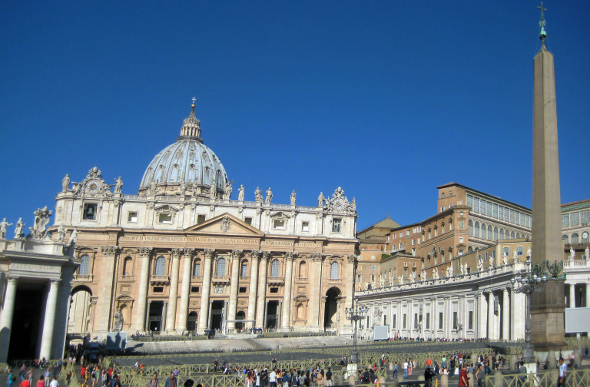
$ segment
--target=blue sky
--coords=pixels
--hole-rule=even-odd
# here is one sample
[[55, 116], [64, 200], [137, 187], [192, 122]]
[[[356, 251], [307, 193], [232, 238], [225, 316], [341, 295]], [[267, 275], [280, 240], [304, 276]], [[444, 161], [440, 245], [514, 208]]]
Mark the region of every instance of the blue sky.
[[[256, 187], [273, 188], [275, 202], [288, 204], [290, 192], [296, 189], [298, 205], [315, 205], [320, 191], [330, 195], [340, 185], [350, 199], [357, 197], [359, 230], [389, 215], [402, 225], [423, 220], [436, 212], [436, 186], [454, 181], [531, 208], [532, 196], [532, 58], [540, 47], [538, 38], [539, 2], [535, 1], [306, 1], [50, 1], [4, 0], [0, 6], [0, 182], [0, 217], [14, 224], [19, 216], [30, 226], [37, 207], [52, 207], [64, 174], [69, 173], [73, 181], [81, 181], [91, 167], [98, 166], [108, 184], [122, 175], [124, 193], [135, 195], [146, 167], [159, 151], [174, 141], [195, 95], [204, 142], [220, 157], [231, 180], [246, 187], [246, 200], [253, 200]], [[590, 34], [590, 1], [567, 2], [545, 1], [549, 50], [555, 55], [562, 203], [590, 198], [589, 172], [590, 158], [590, 52], [587, 48]]]

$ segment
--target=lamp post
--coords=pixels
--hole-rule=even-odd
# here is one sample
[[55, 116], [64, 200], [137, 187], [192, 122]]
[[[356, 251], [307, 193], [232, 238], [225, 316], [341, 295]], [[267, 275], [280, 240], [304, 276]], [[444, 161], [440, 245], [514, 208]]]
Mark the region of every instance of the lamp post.
[[533, 293], [538, 293], [543, 291], [545, 287], [545, 283], [550, 279], [559, 279], [563, 264], [562, 262], [560, 267], [557, 261], [554, 265], [550, 265], [548, 259], [542, 263], [532, 266], [531, 257], [527, 255], [526, 268], [518, 273], [510, 280], [511, 284], [510, 286], [515, 293], [520, 293], [525, 294], [525, 301], [526, 305], [525, 312], [525, 344], [523, 352], [523, 361], [528, 364], [534, 363], [534, 347], [531, 338], [531, 297]]
[[366, 318], [368, 311], [368, 307], [359, 307], [358, 302], [358, 298], [355, 297], [352, 308], [345, 308], [345, 313], [348, 320], [354, 321], [353, 344], [353, 350], [351, 354], [351, 362], [356, 365], [358, 365], [358, 361], [357, 334], [357, 324], [359, 320]]

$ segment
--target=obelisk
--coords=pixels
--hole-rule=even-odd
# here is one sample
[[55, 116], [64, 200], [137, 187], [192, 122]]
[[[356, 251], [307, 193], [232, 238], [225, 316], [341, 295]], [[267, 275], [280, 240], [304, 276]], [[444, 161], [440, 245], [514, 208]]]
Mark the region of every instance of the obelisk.
[[[561, 238], [561, 208], [556, 103], [554, 61], [553, 55], [545, 47], [546, 34], [542, 3], [541, 5], [541, 35], [542, 47], [534, 58], [533, 143], [533, 200], [532, 223], [532, 263], [542, 264], [546, 259], [551, 262], [563, 260], [563, 250]], [[533, 294], [531, 309], [531, 329], [532, 341], [539, 350], [554, 348], [564, 344], [564, 318], [565, 304], [563, 280], [549, 280], [544, 291]]]

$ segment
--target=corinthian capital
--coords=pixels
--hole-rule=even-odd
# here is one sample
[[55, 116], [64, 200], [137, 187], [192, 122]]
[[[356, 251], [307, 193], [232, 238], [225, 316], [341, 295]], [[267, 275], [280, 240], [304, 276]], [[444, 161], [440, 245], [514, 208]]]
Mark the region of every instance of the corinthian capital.
[[213, 249], [204, 249], [205, 257], [211, 259], [213, 258], [215, 254], [215, 250]]
[[102, 246], [101, 249], [102, 254], [106, 256], [112, 256], [116, 255], [119, 251], [119, 248], [116, 246]]
[[315, 252], [316, 253], [311, 253], [311, 259], [316, 262], [321, 262], [325, 257], [325, 255], [324, 254]]
[[269, 256], [270, 258], [271, 252], [269, 251], [263, 251], [262, 254], [262, 259], [264, 260], [268, 260]]
[[138, 252], [139, 256], [145, 257], [149, 257], [151, 255], [153, 248], [151, 247], [140, 247], [139, 249], [138, 247]]
[[196, 253], [195, 249], [191, 248], [186, 248], [182, 249], [183, 254], [187, 257], [192, 257]]
[[250, 254], [251, 254], [252, 259], [258, 259], [262, 255], [262, 251], [260, 250], [252, 250]]
[[240, 258], [243, 252], [243, 250], [234, 249], [231, 253], [232, 257], [232, 258], [236, 259]]
[[351, 254], [347, 255], [347, 260], [350, 262], [354, 262], [356, 259], [356, 255], [354, 254]]
[[297, 255], [297, 253], [291, 252], [286, 252], [285, 254], [285, 258], [290, 261], [292, 261]]
[[170, 251], [172, 252], [172, 257], [175, 258], [179, 258], [183, 251], [183, 249], [179, 248], [174, 248]]

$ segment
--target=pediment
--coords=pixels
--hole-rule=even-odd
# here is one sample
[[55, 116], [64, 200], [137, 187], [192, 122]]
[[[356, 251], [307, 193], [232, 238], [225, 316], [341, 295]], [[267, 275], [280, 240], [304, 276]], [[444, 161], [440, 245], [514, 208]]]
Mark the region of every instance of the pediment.
[[205, 222], [188, 228], [186, 231], [191, 233], [208, 234], [233, 235], [250, 236], [263, 237], [264, 233], [263, 232], [228, 213], [220, 215]]

